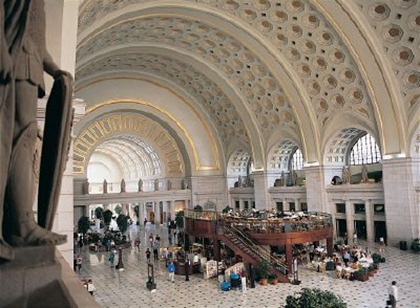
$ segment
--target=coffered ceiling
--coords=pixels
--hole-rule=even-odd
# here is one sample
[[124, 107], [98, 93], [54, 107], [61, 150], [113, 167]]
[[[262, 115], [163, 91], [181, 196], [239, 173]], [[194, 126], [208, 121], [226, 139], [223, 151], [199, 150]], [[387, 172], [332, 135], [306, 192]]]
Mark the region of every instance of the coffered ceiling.
[[76, 78], [76, 91], [89, 89], [89, 85], [106, 79], [139, 77], [161, 85], [183, 95], [202, 118], [209, 123], [210, 130], [216, 137], [222, 161], [229, 159], [229, 155], [242, 148], [250, 153], [257, 168], [266, 168], [267, 158], [270, 149], [287, 140], [300, 148], [307, 163], [321, 162], [325, 145], [344, 128], [352, 128], [373, 134], [384, 153], [409, 153], [410, 138], [415, 132], [407, 132], [407, 127], [418, 121], [415, 116], [419, 114], [420, 58], [420, 9], [417, 0], [370, 1], [319, 0], [242, 0], [151, 1], [141, 0], [85, 0], [80, 4]]

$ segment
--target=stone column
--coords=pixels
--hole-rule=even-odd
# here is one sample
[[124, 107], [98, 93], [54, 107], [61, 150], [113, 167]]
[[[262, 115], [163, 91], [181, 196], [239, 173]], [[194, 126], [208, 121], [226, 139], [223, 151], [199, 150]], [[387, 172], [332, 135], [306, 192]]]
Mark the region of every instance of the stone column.
[[328, 206], [326, 191], [325, 187], [324, 170], [323, 166], [308, 166], [304, 168], [305, 172], [306, 182], [306, 190], [308, 207], [308, 211], [317, 211], [331, 213], [331, 209]]
[[270, 196], [268, 192], [268, 186], [266, 173], [262, 171], [254, 171], [253, 173], [254, 185], [254, 190], [256, 209], [264, 209], [262, 210], [270, 209], [273, 207], [271, 206], [272, 202]]
[[297, 212], [301, 210], [300, 202], [298, 198], [296, 198], [294, 199], [295, 205], [295, 211]]
[[158, 225], [162, 223], [160, 217], [160, 202], [162, 201], [157, 201], [159, 202], [155, 202], [155, 224]]
[[347, 233], [348, 235], [349, 243], [353, 243], [352, 242], [354, 231], [354, 215], [353, 204], [348, 200], [345, 201], [346, 219]]
[[367, 241], [370, 242], [374, 242], [375, 237], [374, 230], [374, 221], [373, 216], [374, 218], [373, 211], [372, 200], [366, 200], [365, 203], [365, 215], [366, 223]]
[[175, 218], [175, 202], [176, 201], [172, 200], [170, 202], [170, 212], [171, 220], [173, 220], [174, 222]]
[[419, 158], [394, 158], [390, 159], [385, 159], [381, 161], [383, 174], [383, 184], [388, 244], [395, 244], [402, 240], [409, 241], [420, 236], [420, 214], [418, 194], [415, 190], [414, 183], [419, 183], [420, 173], [420, 162]]

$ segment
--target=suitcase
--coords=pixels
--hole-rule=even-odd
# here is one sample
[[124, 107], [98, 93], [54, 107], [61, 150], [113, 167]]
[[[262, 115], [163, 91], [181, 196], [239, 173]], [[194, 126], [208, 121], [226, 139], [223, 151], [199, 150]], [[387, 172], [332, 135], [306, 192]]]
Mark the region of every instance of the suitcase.
[[381, 263], [385, 263], [386, 260], [385, 257], [382, 257], [381, 259]]
[[221, 282], [220, 285], [222, 291], [229, 291], [231, 289], [231, 285], [230, 282]]

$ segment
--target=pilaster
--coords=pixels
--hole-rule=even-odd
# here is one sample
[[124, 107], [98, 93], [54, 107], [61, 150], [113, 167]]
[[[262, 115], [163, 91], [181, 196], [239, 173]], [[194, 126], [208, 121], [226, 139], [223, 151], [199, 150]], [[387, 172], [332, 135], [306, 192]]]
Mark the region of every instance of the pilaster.
[[305, 170], [306, 184], [307, 202], [309, 211], [315, 211], [326, 212], [331, 213], [331, 209], [328, 207], [326, 189], [325, 191], [324, 168], [321, 166], [307, 166], [303, 169]]
[[255, 201], [256, 209], [270, 209], [274, 207], [275, 209], [275, 206], [273, 206], [271, 198], [268, 192], [268, 184], [267, 173], [263, 171], [254, 171], [252, 175], [253, 177], [254, 183], [254, 187]]
[[416, 194], [414, 184], [414, 178], [418, 177], [418, 173], [420, 173], [419, 161], [411, 158], [393, 158], [382, 161], [383, 181], [385, 205], [386, 224], [387, 230], [388, 243], [393, 242], [393, 244], [401, 240], [410, 241], [415, 238], [420, 236], [420, 218], [418, 198], [416, 202]]

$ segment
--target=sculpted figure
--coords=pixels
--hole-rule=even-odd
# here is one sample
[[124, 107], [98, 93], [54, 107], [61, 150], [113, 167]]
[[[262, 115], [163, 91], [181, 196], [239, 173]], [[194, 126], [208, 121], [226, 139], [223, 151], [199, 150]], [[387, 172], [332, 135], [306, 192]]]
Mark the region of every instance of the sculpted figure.
[[106, 194], [108, 191], [108, 184], [106, 179], [104, 179], [103, 184], [103, 194]]
[[244, 185], [243, 180], [241, 175], [239, 175], [238, 178], [238, 187], [243, 187]]
[[344, 166], [342, 170], [342, 174], [343, 184], [350, 184], [350, 168], [348, 166]]
[[168, 180], [167, 185], [167, 190], [171, 190], [172, 188], [172, 184], [171, 180]]
[[122, 179], [121, 184], [121, 193], [127, 192], [126, 191], [126, 184], [124, 179]]
[[87, 178], [84, 183], [84, 194], [89, 194], [89, 182]]
[[[43, 204], [38, 203], [38, 221], [43, 227], [39, 226], [35, 220], [32, 208], [34, 202], [33, 193], [36, 183], [32, 171], [34, 155], [34, 146], [37, 136], [37, 99], [45, 96], [45, 89], [43, 77], [44, 71], [57, 81], [71, 84], [71, 74], [61, 70], [53, 61], [46, 48], [45, 33], [46, 22], [43, 0], [8, 0], [0, 3], [0, 136], [1, 140], [0, 149], [0, 259], [13, 260], [13, 249], [9, 246], [48, 245], [57, 245], [66, 242], [66, 236], [57, 234], [49, 231], [53, 221], [45, 216], [54, 214], [56, 203], [51, 210], [51, 198]], [[67, 157], [66, 149], [57, 147], [60, 154], [54, 156], [61, 162], [58, 169], [55, 163], [49, 166], [51, 170], [59, 169], [58, 187], [61, 183], [63, 157]], [[41, 178], [38, 192], [38, 201], [45, 192], [40, 186], [45, 184]], [[48, 194], [57, 190], [57, 186], [47, 186]], [[45, 132], [48, 126], [48, 103]], [[44, 173], [41, 160], [41, 177]], [[62, 123], [61, 117], [54, 120]]]
[[361, 182], [364, 183], [368, 182], [368, 172], [367, 168], [365, 164], [362, 165], [361, 176]]
[[296, 171], [294, 169], [292, 172], [292, 176], [293, 186], [296, 186], [297, 184], [298, 176]]
[[139, 179], [138, 184], [138, 192], [142, 192], [143, 190], [143, 183], [142, 179]]
[[155, 191], [159, 191], [159, 179], [155, 179], [154, 182], [154, 189]]

